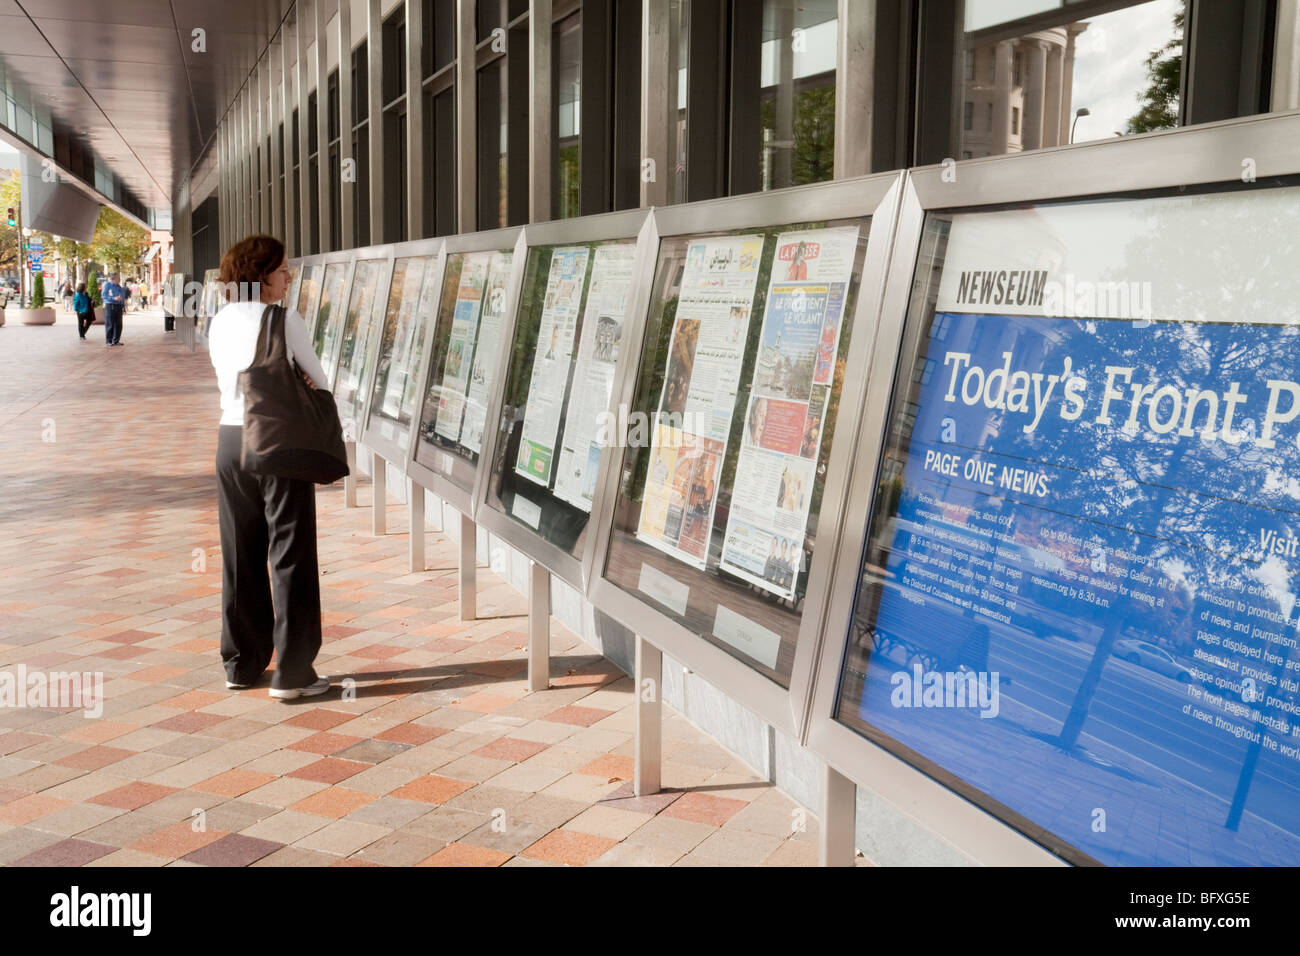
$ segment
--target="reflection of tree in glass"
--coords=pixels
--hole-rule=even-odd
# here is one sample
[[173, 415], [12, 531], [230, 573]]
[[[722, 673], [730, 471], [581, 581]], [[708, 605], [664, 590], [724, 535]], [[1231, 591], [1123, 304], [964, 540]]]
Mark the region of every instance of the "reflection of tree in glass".
[[[1109, 539], [1138, 556], [1131, 566], [1162, 567], [1195, 595], [1238, 592], [1226, 584], [1257, 575], [1259, 565], [1243, 535], [1244, 501], [1293, 513], [1295, 493], [1283, 485], [1270, 487], [1269, 475], [1295, 473], [1298, 458], [1292, 442], [1281, 442], [1272, 450], [1259, 449], [1252, 443], [1202, 442], [1203, 416], [1193, 422], [1198, 437], [1151, 436], [1140, 414], [1141, 436], [1128, 439], [1119, 427], [1090, 424], [1084, 415], [1079, 435], [1061, 431], [1062, 445], [1042, 448], [1045, 459], [1066, 462], [1074, 457], [1064, 442], [1090, 442], [1096, 450], [1090, 481], [1078, 483], [1074, 501], [1061, 501], [1062, 510], [1089, 516], [1117, 531]], [[1161, 218], [1162, 205], [1153, 207], [1146, 232], [1130, 241], [1127, 262], [1144, 263], [1144, 274], [1159, 277], [1161, 314], [1219, 320], [1229, 317], [1248, 323], [1275, 323], [1277, 304], [1294, 300], [1291, 268], [1268, 265], [1293, 262], [1297, 250], [1293, 232], [1280, 218], [1259, 219], [1256, 205], [1195, 199], [1170, 202], [1200, 204], [1206, 221], [1192, 235], [1213, 235], [1237, 219], [1234, 235], [1254, 235], [1255, 243], [1188, 243], [1185, 217]], [[1295, 327], [1274, 327], [1269, 334], [1255, 334], [1243, 323], [1225, 335], [1192, 323], [1159, 322], [1144, 331], [1140, 347], [1123, 348], [1107, 361], [1137, 368], [1133, 381], [1145, 384], [1143, 372], [1162, 356], [1158, 380], [1182, 391], [1195, 387], [1224, 393], [1229, 382], [1258, 383], [1248, 394], [1269, 378], [1292, 379], [1297, 340]], [[1171, 622], [1134, 601], [1131, 590], [1106, 616], [1107, 624], [1060, 734], [1061, 746], [1075, 747], [1115, 639], [1130, 625], [1149, 631]], [[1219, 298], [1206, 303], [1204, 276], [1220, 277]], [[1097, 368], [1089, 379], [1093, 394], [1104, 381], [1104, 370]], [[1246, 430], [1248, 411], [1234, 422], [1234, 429]], [[1122, 577], [1127, 566], [1113, 561], [1111, 571]], [[1208, 490], [1204, 496], [1172, 485], [1174, 479], [1184, 488]]]

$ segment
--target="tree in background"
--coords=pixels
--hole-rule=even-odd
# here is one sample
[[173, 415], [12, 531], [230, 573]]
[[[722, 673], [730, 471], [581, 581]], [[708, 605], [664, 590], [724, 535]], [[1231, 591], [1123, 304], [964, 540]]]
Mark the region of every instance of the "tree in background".
[[1174, 34], [1167, 43], [1150, 53], [1145, 62], [1150, 85], [1140, 97], [1140, 110], [1127, 121], [1126, 133], [1133, 134], [1173, 128], [1178, 125], [1183, 42], [1186, 6], [1184, 2], [1173, 17]]
[[135, 265], [148, 248], [149, 242], [148, 232], [111, 208], [103, 205], [100, 210], [94, 235], [90, 247], [93, 258], [108, 265], [113, 272], [122, 272], [125, 267]]
[[75, 286], [92, 257], [92, 246], [64, 237], [53, 238], [51, 245], [64, 265], [64, 269], [70, 269], [69, 277]]

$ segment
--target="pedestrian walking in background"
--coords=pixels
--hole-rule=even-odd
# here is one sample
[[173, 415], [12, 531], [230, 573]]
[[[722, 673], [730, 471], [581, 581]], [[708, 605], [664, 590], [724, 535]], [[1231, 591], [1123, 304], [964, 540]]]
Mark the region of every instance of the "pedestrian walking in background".
[[[223, 559], [221, 653], [229, 689], [246, 689], [258, 681], [271, 661], [273, 650], [277, 661], [269, 695], [282, 700], [328, 692], [329, 680], [316, 674], [313, 663], [322, 643], [314, 484], [310, 481], [245, 471], [242, 462], [244, 402], [238, 378], [257, 356], [259, 335], [267, 308], [285, 296], [290, 280], [283, 244], [272, 236], [254, 235], [232, 246], [221, 259], [220, 280], [229, 300], [209, 322], [209, 352], [222, 398], [216, 464], [220, 539]], [[284, 346], [290, 362], [313, 388], [326, 388], [326, 379], [302, 316], [288, 308], [283, 321]], [[258, 296], [254, 301], [239, 301], [240, 296]]]
[[70, 277], [65, 277], [64, 281], [60, 287], [60, 293], [65, 311], [72, 311], [74, 295], [72, 281]]
[[119, 284], [120, 274], [114, 273], [102, 288], [102, 296], [105, 312], [105, 327], [106, 345], [111, 346], [121, 346], [120, 342], [126, 301], [126, 290]]
[[78, 326], [79, 338], [84, 341], [87, 331], [93, 324], [94, 319], [93, 308], [85, 283], [80, 283], [72, 302], [72, 308], [76, 313]]

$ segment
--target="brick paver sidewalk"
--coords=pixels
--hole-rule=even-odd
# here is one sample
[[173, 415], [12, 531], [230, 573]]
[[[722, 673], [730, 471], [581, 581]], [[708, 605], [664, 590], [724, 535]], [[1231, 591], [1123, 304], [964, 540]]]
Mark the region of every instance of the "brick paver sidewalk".
[[[11, 865], [261, 865], [814, 864], [816, 820], [791, 834], [803, 811], [702, 733], [669, 711], [664, 732], [664, 795], [631, 797], [631, 680], [557, 624], [550, 690], [527, 692], [524, 599], [508, 585], [481, 568], [478, 622], [458, 621], [453, 544], [430, 532], [428, 573], [406, 573], [404, 533], [372, 538], [366, 510], [343, 509], [341, 485], [317, 492], [326, 641], [317, 668], [336, 681], [355, 680], [355, 700], [339, 693], [287, 704], [269, 699], [265, 685], [243, 693], [227, 692], [218, 656], [220, 569], [213, 465], [219, 404], [206, 353], [190, 354], [162, 330], [161, 315], [126, 316], [121, 348], [107, 349], [99, 326], [81, 343], [68, 316], [53, 327], [0, 327], [0, 682], [54, 671], [103, 673], [105, 701], [98, 719], [71, 708], [0, 707], [0, 863]], [[394, 505], [388, 525], [404, 528], [404, 510]]]

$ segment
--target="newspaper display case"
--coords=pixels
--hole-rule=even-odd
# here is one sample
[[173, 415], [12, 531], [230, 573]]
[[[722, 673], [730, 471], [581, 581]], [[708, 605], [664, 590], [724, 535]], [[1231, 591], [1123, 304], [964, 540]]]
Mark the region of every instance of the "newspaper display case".
[[361, 443], [401, 469], [405, 467], [414, 420], [419, 411], [420, 389], [419, 373], [426, 341], [426, 328], [434, 316], [441, 283], [443, 239], [430, 239], [399, 244], [394, 247], [392, 274], [384, 301], [376, 306], [383, 318], [376, 348], [371, 360], [372, 366]]
[[[634, 307], [644, 324], [636, 358], [617, 396], [619, 445], [606, 447], [599, 536], [593, 560], [590, 603], [637, 634], [637, 682], [660, 683], [663, 652], [794, 738], [801, 734], [864, 383], [859, 373], [871, 356], [879, 299], [902, 178], [895, 173], [655, 210], [650, 244], [656, 262]], [[660, 700], [638, 702], [637, 793], [658, 790]]]
[[517, 227], [447, 238], [435, 316], [426, 323], [420, 373], [419, 414], [408, 446], [406, 473], [469, 518], [473, 518], [489, 405], [498, 388], [499, 374], [514, 319], [507, 307], [523, 261], [523, 229]]
[[327, 254], [324, 258], [318, 302], [313, 319], [313, 342], [330, 386], [334, 387], [336, 367], [341, 346], [347, 299], [351, 278], [351, 267], [358, 250], [351, 250], [344, 252]]
[[333, 367], [325, 366], [332, 377], [332, 388], [346, 441], [355, 443], [360, 440], [370, 374], [376, 349], [377, 317], [383, 307], [393, 266], [392, 246], [387, 245], [357, 249], [352, 265], [347, 304], [339, 335], [338, 359]]
[[306, 325], [309, 335], [314, 337], [316, 313], [320, 298], [321, 280], [324, 268], [323, 263], [323, 256], [316, 256], [301, 261], [299, 265], [299, 276], [288, 300], [289, 307], [297, 311]]
[[283, 298], [280, 303], [286, 308], [294, 307], [297, 301], [302, 275], [302, 263], [297, 260], [289, 260], [288, 265], [290, 276], [290, 281]]
[[527, 257], [514, 308], [515, 318], [484, 499], [477, 512], [480, 524], [584, 593], [591, 550], [587, 545], [601, 451], [600, 428], [606, 422], [615, 380], [626, 365], [627, 343], [638, 341], [638, 328], [628, 308], [638, 278], [649, 265], [637, 240], [650, 216], [645, 209], [526, 227]]
[[489, 420], [496, 424], [487, 461], [491, 463], [476, 512], [479, 523], [530, 559], [529, 680], [535, 690], [548, 686], [551, 573], [585, 594], [593, 549], [588, 544], [595, 530], [589, 519], [601, 510], [596, 494], [603, 447], [614, 428], [609, 404], [618, 378], [625, 374], [641, 327], [629, 307], [650, 266], [649, 211], [633, 210], [570, 221], [526, 226], [527, 257], [513, 303], [514, 329], [498, 403]]
[[849, 491], [806, 744], [827, 762], [823, 860], [851, 866], [855, 783], [968, 858], [981, 864], [1293, 865], [1300, 860], [1300, 755], [1294, 746], [1300, 670], [1293, 574], [1294, 476], [1300, 460], [1294, 423], [1300, 395], [1293, 364], [1300, 292], [1294, 222], [1300, 211], [1300, 115], [1240, 120], [994, 159], [913, 170], [908, 177]]
[[[488, 428], [513, 328], [513, 311], [509, 308], [524, 262], [524, 234], [520, 226], [446, 238], [435, 310], [425, 324], [421, 366], [416, 380], [419, 384], [418, 414], [411, 432], [405, 464], [412, 504], [422, 512], [425, 488], [459, 512], [459, 591], [461, 619], [476, 618], [477, 531], [473, 516], [485, 467], [480, 469], [480, 459], [491, 444], [492, 430]], [[420, 533], [412, 537], [411, 567], [423, 568], [423, 516], [412, 509], [412, 531], [419, 525]]]
[[194, 325], [194, 339], [196, 347], [200, 346], [205, 349], [208, 347], [208, 331], [211, 320], [224, 304], [219, 276], [220, 269], [210, 269], [205, 272], [202, 295]]

